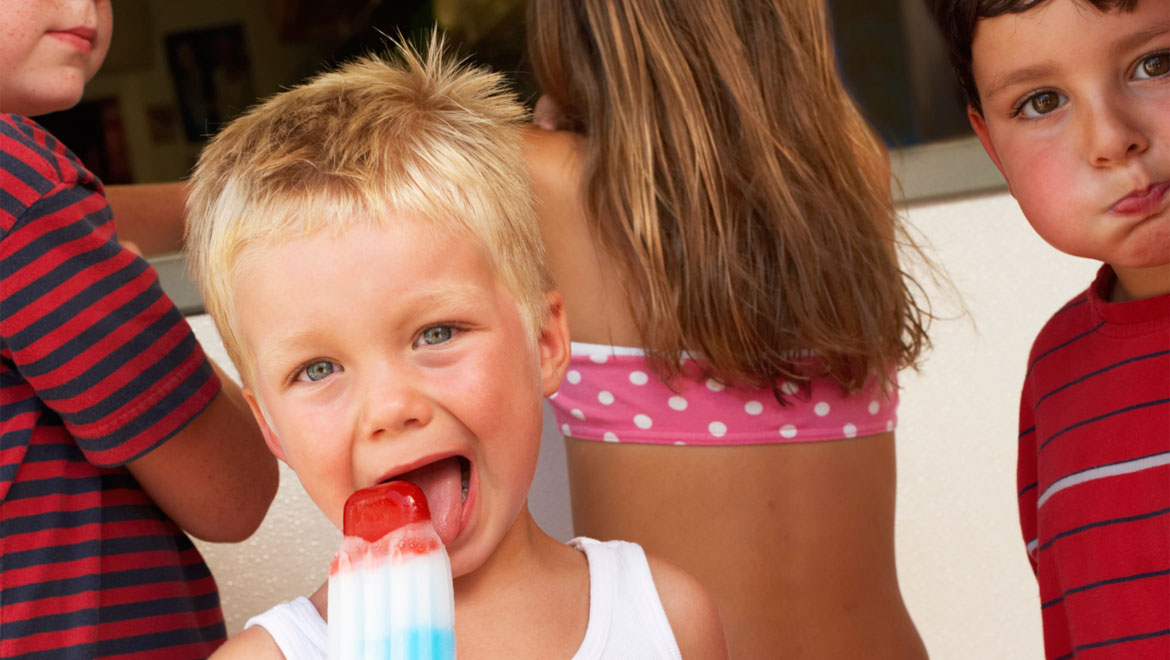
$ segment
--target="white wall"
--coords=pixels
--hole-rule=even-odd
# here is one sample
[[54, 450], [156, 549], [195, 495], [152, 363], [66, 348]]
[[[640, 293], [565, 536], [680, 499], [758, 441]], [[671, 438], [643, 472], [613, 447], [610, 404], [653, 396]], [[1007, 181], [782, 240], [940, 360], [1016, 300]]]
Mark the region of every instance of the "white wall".
[[[931, 244], [930, 253], [945, 267], [970, 316], [937, 322], [931, 330], [935, 347], [919, 374], [904, 374], [899, 428], [898, 567], [906, 602], [932, 656], [949, 660], [1042, 657], [1038, 596], [1017, 527], [1014, 475], [1018, 394], [1032, 337], [1050, 314], [1090, 282], [1097, 264], [1056, 253], [1031, 232], [1010, 196], [999, 194], [910, 208], [909, 218]], [[240, 545], [199, 544], [220, 585], [230, 633], [238, 631], [246, 618], [279, 602], [311, 591], [324, 580], [339, 536], [302, 492], [293, 474], [283, 467], [281, 489], [265, 522], [255, 537]], [[530, 502], [538, 522], [559, 539], [571, 536], [562, 440], [546, 416], [543, 451]], [[209, 319], [193, 317], [196, 334], [220, 365], [228, 362]], [[928, 285], [937, 312], [956, 318], [961, 312], [956, 298]]]
[[[970, 316], [936, 323], [931, 333], [935, 346], [919, 374], [904, 374], [898, 434], [899, 472], [897, 535], [899, 576], [908, 606], [932, 656], [944, 659], [1043, 658], [1038, 594], [1017, 524], [1015, 476], [1018, 400], [1032, 339], [1050, 315], [1091, 282], [1099, 264], [1058, 253], [1035, 235], [1008, 194], [996, 195], [911, 208], [910, 220], [932, 244], [935, 257], [946, 268]], [[955, 300], [936, 296], [940, 314], [959, 314]]]

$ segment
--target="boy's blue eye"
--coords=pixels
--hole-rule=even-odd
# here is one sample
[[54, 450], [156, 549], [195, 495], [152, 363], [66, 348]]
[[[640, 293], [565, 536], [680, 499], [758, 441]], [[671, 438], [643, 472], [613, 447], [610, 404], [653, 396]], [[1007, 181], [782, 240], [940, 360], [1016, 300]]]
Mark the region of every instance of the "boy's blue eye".
[[314, 382], [319, 381], [335, 372], [336, 365], [332, 362], [325, 360], [320, 360], [312, 363], [306, 366], [302, 372], [307, 379]]
[[1166, 76], [1170, 71], [1170, 51], [1161, 51], [1144, 56], [1138, 61], [1134, 71], [1133, 77], [1137, 79], [1148, 79]]
[[423, 343], [430, 345], [440, 344], [450, 340], [453, 335], [453, 330], [451, 326], [440, 325], [430, 327], [424, 330], [420, 338]]

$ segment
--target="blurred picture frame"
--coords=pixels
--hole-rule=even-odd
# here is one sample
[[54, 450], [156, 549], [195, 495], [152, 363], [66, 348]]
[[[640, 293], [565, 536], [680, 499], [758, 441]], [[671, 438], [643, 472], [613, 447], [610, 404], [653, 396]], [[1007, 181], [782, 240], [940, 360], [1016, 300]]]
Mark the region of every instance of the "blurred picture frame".
[[185, 136], [189, 142], [200, 142], [216, 133], [221, 126], [254, 102], [251, 65], [243, 26], [238, 24], [222, 26], [170, 34], [165, 37], [165, 46], [169, 68], [173, 80]]

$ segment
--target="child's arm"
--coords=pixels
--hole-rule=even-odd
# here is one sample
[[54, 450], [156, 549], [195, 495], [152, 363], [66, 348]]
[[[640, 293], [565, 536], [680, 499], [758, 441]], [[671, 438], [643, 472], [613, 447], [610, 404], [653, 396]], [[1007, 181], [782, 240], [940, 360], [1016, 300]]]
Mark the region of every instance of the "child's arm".
[[[282, 659], [286, 657], [272, 635], [261, 625], [254, 625], [228, 640], [211, 658], [215, 660], [238, 658], [245, 660], [260, 658]], [[327, 609], [328, 580], [308, 598], [322, 619], [326, 619]], [[295, 646], [289, 653], [297, 653]], [[298, 643], [289, 639], [286, 643]]]
[[184, 213], [187, 191], [185, 182], [120, 185], [107, 186], [105, 190], [107, 200], [114, 214], [117, 233], [120, 239], [133, 242], [145, 256], [177, 252], [183, 249]]
[[65, 169], [59, 153], [54, 158], [33, 148], [50, 140], [34, 122], [4, 122], [4, 145], [12, 144], [34, 163], [20, 171], [33, 182], [22, 187], [21, 197], [7, 196], [1, 210], [5, 251], [6, 285], [19, 286], [20, 296], [5, 294], [5, 311], [0, 318], [6, 361], [16, 368], [42, 405], [56, 412], [87, 459], [103, 468], [126, 464], [141, 485], [179, 525], [208, 540], [239, 540], [255, 530], [275, 492], [277, 477], [275, 458], [269, 454], [236, 386], [226, 379], [215, 382], [188, 325], [159, 288], [147, 264], [112, 240], [112, 214], [96, 182], [77, 162]]
[[127, 466], [140, 484], [165, 513], [186, 531], [201, 539], [216, 542], [231, 542], [244, 540], [259, 526], [275, 494], [278, 483], [276, 459], [268, 450], [237, 385], [216, 368], [221, 382], [221, 391], [209, 405], [185, 427], [161, 445]]
[[284, 660], [285, 657], [274, 640], [262, 626], [254, 626], [245, 630], [227, 641], [213, 654], [209, 660], [229, 660], [235, 658], [243, 660], [261, 659]]
[[[267, 449], [237, 386], [216, 367], [221, 383], [220, 395], [181, 431], [159, 447], [126, 466], [164, 512], [182, 528], [201, 539], [218, 543], [245, 540], [260, 524], [275, 493], [278, 477], [275, 459]], [[107, 187], [107, 200], [115, 214], [116, 230], [125, 247], [139, 255], [172, 252], [182, 248], [183, 213], [186, 191], [184, 183], [167, 183]]]
[[680, 650], [683, 659], [724, 660], [729, 658], [723, 628], [713, 599], [692, 575], [668, 562], [647, 556], [647, 559], [653, 580]]

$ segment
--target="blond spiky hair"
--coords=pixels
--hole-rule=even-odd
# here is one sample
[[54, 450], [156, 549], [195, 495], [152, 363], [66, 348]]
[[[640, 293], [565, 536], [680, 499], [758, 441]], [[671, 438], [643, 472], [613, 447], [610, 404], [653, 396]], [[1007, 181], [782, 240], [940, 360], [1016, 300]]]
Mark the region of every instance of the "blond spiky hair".
[[552, 288], [529, 188], [522, 150], [521, 125], [527, 114], [498, 74], [464, 65], [447, 56], [441, 39], [433, 34], [424, 55], [400, 41], [393, 60], [372, 56], [354, 61], [255, 106], [224, 128], [205, 148], [191, 178], [186, 241], [190, 271], [230, 355], [247, 383], [254, 366], [239, 335], [233, 300], [232, 277], [243, 253], [292, 238], [322, 232], [339, 234], [356, 225], [392, 222], [403, 216], [419, 218], [445, 233], [455, 232], [477, 242], [519, 304], [534, 340], [543, 323], [546, 307], [544, 293]]

